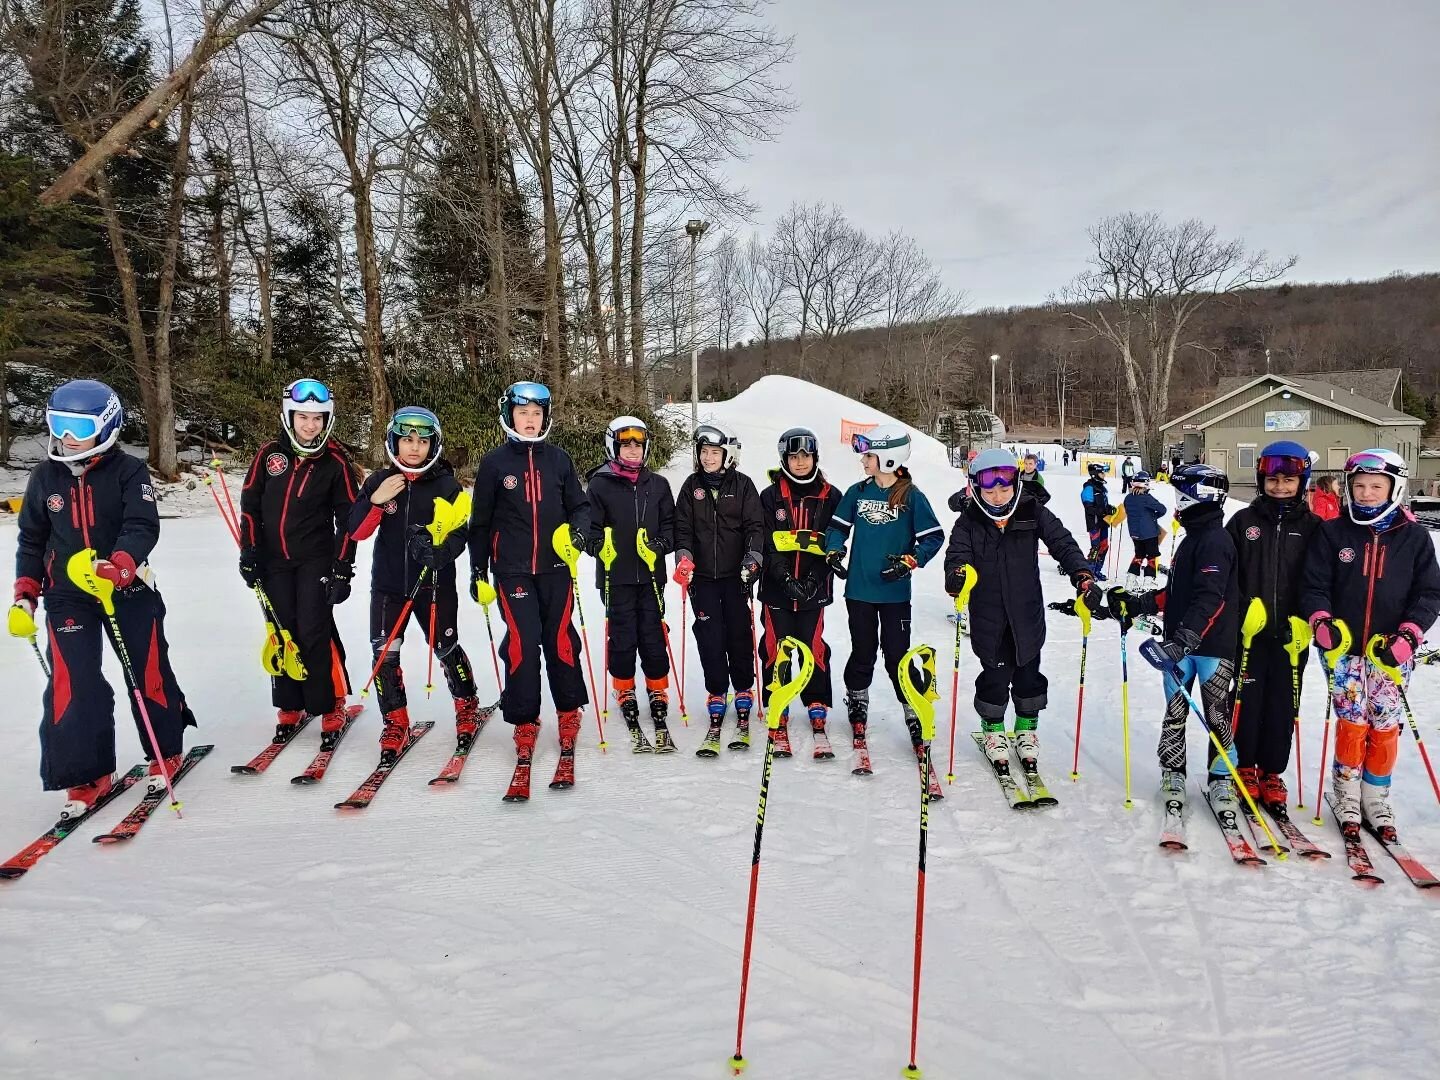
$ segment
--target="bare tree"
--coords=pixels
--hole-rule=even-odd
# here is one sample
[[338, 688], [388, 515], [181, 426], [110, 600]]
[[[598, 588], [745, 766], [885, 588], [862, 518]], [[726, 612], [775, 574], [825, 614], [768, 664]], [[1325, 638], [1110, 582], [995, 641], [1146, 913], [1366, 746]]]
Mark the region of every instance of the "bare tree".
[[739, 268], [739, 285], [742, 303], [762, 342], [762, 371], [769, 375], [773, 370], [772, 341], [778, 332], [783, 319], [782, 302], [786, 286], [781, 254], [776, 248], [762, 240], [758, 234], [752, 234], [744, 249]]

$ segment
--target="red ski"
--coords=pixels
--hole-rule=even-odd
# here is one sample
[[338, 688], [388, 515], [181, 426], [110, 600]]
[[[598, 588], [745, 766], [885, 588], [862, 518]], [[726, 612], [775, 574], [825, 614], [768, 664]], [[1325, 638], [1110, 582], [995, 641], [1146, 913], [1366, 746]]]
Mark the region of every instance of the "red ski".
[[299, 734], [315, 718], [307, 713], [297, 724], [291, 726], [290, 730], [283, 738], [277, 737], [249, 762], [243, 765], [233, 765], [231, 769], [232, 773], [243, 775], [257, 775], [266, 771], [279, 755]]
[[292, 778], [292, 784], [306, 785], [318, 783], [324, 776], [339, 744], [352, 725], [356, 718], [364, 708], [360, 703], [347, 706], [344, 723], [334, 734], [333, 740], [328, 738], [328, 734], [322, 737], [322, 748], [316, 755], [308, 767], [300, 774]]
[[500, 707], [500, 701], [480, 709], [477, 715], [478, 726], [476, 731], [468, 737], [457, 737], [457, 745], [452, 755], [438, 775], [429, 782], [431, 786], [450, 784], [457, 782], [467, 762], [475, 743], [488, 721]]
[[392, 757], [382, 757], [382, 761], [352, 794], [349, 798], [334, 805], [337, 809], [345, 808], [362, 809], [368, 807], [382, 785], [399, 762], [420, 739], [434, 727], [434, 721], [424, 721], [411, 726], [408, 732], [406, 741]]
[[110, 790], [103, 795], [83, 814], [75, 818], [59, 822], [39, 838], [0, 866], [0, 880], [16, 879], [22, 876], [45, 855], [70, 834], [114, 799], [147, 775], [147, 764], [141, 763], [115, 781]]
[[[91, 838], [94, 843], [108, 844], [132, 839], [150, 817], [154, 811], [164, 804], [168, 794], [165, 786], [161, 784], [147, 792], [139, 804], [109, 833]], [[190, 748], [181, 764], [171, 777], [172, 786], [176, 785], [213, 749], [214, 745], [202, 745]]]
[[[1365, 828], [1382, 846], [1400, 867], [1412, 884], [1419, 888], [1429, 888], [1440, 887], [1440, 881], [1402, 846], [1393, 830], [1376, 830], [1367, 822]], [[1388, 840], [1387, 836], [1395, 836]]]

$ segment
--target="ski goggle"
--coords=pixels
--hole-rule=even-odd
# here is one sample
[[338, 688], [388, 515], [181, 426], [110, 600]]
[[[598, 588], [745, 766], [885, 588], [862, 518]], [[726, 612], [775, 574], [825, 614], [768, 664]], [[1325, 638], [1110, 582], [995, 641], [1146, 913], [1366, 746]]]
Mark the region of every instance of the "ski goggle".
[[51, 411], [47, 410], [47, 422], [51, 436], [59, 440], [68, 436], [78, 441], [82, 441], [98, 437], [102, 426], [102, 418], [91, 415]]
[[321, 381], [309, 378], [297, 380], [286, 387], [285, 394], [290, 400], [298, 404], [311, 403], [329, 403], [333, 399], [328, 387]]
[[1395, 475], [1394, 466], [1379, 455], [1366, 452], [1361, 452], [1353, 455], [1346, 461], [1345, 472], [1363, 472]]
[[1014, 487], [1018, 476], [1018, 468], [1011, 466], [997, 466], [981, 470], [975, 474], [973, 481], [978, 487], [984, 490], [990, 490], [999, 486]]
[[791, 436], [785, 442], [783, 448], [784, 455], [799, 454], [805, 454], [812, 457], [816, 455], [817, 446], [815, 437], [805, 435]]
[[542, 384], [534, 382], [521, 382], [513, 385], [507, 392], [507, 398], [510, 405], [537, 405], [547, 409], [551, 406], [551, 393], [548, 387]]
[[1260, 457], [1257, 468], [1262, 477], [1302, 477], [1311, 465], [1308, 459], [1302, 459], [1290, 456], [1280, 456], [1273, 455]]
[[645, 429], [636, 427], [625, 427], [615, 432], [613, 437], [618, 446], [630, 443], [643, 446], [648, 442], [648, 433]]
[[854, 452], [862, 454], [871, 453], [872, 441], [868, 436], [862, 433], [857, 433], [852, 435], [851, 444]]
[[425, 417], [415, 416], [396, 416], [388, 427], [391, 434], [401, 438], [410, 435], [428, 439], [434, 438], [438, 430], [434, 422]]

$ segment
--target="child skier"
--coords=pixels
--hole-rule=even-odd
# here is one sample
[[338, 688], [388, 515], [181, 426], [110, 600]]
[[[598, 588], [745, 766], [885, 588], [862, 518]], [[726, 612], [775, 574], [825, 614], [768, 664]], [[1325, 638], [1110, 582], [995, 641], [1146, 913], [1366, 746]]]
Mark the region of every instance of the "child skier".
[[1398, 687], [1364, 655], [1372, 636], [1380, 636], [1379, 659], [1399, 669], [1407, 682], [1413, 667], [1413, 657], [1440, 612], [1440, 569], [1430, 535], [1405, 508], [1409, 470], [1403, 458], [1390, 450], [1374, 449], [1352, 454], [1344, 469], [1345, 515], [1320, 525], [1307, 554], [1300, 608], [1312, 627], [1316, 646], [1323, 652], [1335, 648], [1340, 639], [1337, 623], [1344, 621], [1354, 637], [1348, 654], [1340, 658], [1333, 673], [1333, 699], [1337, 723], [1333, 769], [1334, 806], [1337, 820], [1348, 835], [1357, 833], [1362, 819], [1388, 839], [1394, 839], [1394, 812], [1390, 801], [1392, 768], [1396, 759], [1403, 712]]
[[466, 530], [458, 527], [437, 547], [426, 527], [434, 520], [436, 498], [451, 502], [463, 492], [449, 462], [444, 459], [441, 425], [432, 411], [409, 405], [396, 411], [387, 427], [385, 449], [392, 466], [375, 471], [365, 481], [349, 515], [349, 535], [358, 542], [376, 535], [372, 556], [370, 634], [374, 663], [386, 649], [375, 682], [384, 722], [380, 742], [382, 756], [393, 758], [405, 743], [410, 725], [400, 653], [405, 631], [403, 626], [386, 645], [406, 604], [413, 593], [412, 613], [441, 665], [455, 706], [457, 745], [466, 750], [477, 734], [479, 709], [473, 670], [457, 636], [458, 606], [454, 562], [466, 545]]
[[1090, 545], [1087, 557], [1092, 573], [1097, 580], [1106, 581], [1103, 569], [1109, 550], [1110, 516], [1114, 512], [1109, 500], [1105, 476], [1109, 469], [1109, 464], [1101, 462], [1092, 462], [1088, 467], [1088, 479], [1082, 487], [1081, 498]]
[[695, 472], [681, 484], [674, 521], [676, 557], [675, 582], [688, 591], [694, 610], [693, 632], [706, 683], [709, 730], [698, 756], [713, 756], [717, 749], [728, 704], [727, 691], [734, 686], [737, 716], [744, 710], [746, 726], [753, 701], [755, 662], [753, 613], [749, 602], [751, 585], [760, 573], [765, 529], [757, 490], [751, 479], [738, 471], [740, 442], [734, 435], [711, 423], [698, 426], [693, 437]]
[[1092, 609], [1101, 609], [1104, 598], [1074, 538], [1054, 514], [1020, 488], [1014, 459], [1002, 450], [987, 450], [976, 457], [969, 474], [969, 496], [952, 528], [945, 556], [946, 591], [957, 597], [964, 586], [964, 567], [971, 566], [977, 574], [971, 597], [970, 644], [983, 668], [976, 678], [974, 702], [985, 738], [985, 753], [999, 775], [1010, 773], [1009, 750], [1004, 720], [1009, 702], [1014, 702], [1016, 747], [1024, 770], [1031, 774], [1038, 769], [1038, 717], [1047, 704], [1048, 681], [1039, 668], [1045, 636], [1045, 611], [1039, 576], [1038, 543], [1042, 542]]
[[[764, 609], [764, 627], [761, 648], [766, 686], [771, 681], [780, 641], [789, 636], [808, 643], [815, 661], [810, 683], [802, 689], [799, 699], [807, 704], [817, 757], [832, 756], [825, 731], [829, 708], [833, 706], [830, 649], [824, 638], [824, 613], [833, 600], [833, 573], [820, 546], [842, 494], [826, 480], [819, 467], [819, 440], [812, 430], [798, 427], [786, 430], [778, 440], [779, 468], [770, 472], [772, 483], [759, 495], [763, 521], [768, 522], [764, 545], [765, 569], [759, 593]], [[788, 752], [787, 718], [782, 716], [776, 746]], [[742, 726], [739, 737], [748, 745], [748, 728]]]
[[350, 690], [343, 648], [333, 619], [333, 607], [349, 599], [355, 549], [345, 524], [359, 488], [358, 470], [339, 443], [330, 438], [335, 421], [334, 400], [328, 387], [316, 379], [299, 379], [285, 388], [281, 404], [282, 433], [259, 447], [242, 488], [240, 574], [248, 587], [261, 583], [281, 626], [294, 637], [307, 675], [301, 682], [282, 673], [272, 677], [272, 702], [279, 712], [275, 741], [288, 741], [305, 714], [322, 717], [322, 748], [332, 749], [345, 725], [345, 699]]
[[151, 479], [144, 463], [115, 446], [125, 418], [118, 396], [104, 383], [82, 380], [64, 383], [53, 392], [46, 408], [48, 460], [37, 465], [30, 475], [18, 520], [14, 601], [8, 628], [17, 637], [35, 636], [34, 613], [43, 594], [50, 675], [43, 697], [40, 773], [44, 790], [67, 790], [59, 821], [77, 820], [112, 790], [115, 765], [114, 692], [102, 674], [103, 638], [114, 634], [99, 601], [71, 581], [66, 571], [70, 558], [87, 548], [98, 553], [92, 573], [114, 585], [114, 617], [132, 668], [127, 678], [137, 678], [164, 765], [158, 761], [132, 694], [127, 693], [145, 755], [150, 761], [150, 785], [161, 785], [181, 764], [184, 727], [196, 724], [172, 673], [164, 630], [165, 603], [151, 581], [147, 560], [159, 537], [159, 521]]
[[539, 731], [541, 703], [540, 666], [542, 652], [557, 722], [562, 768], [573, 755], [581, 724], [581, 710], [586, 701], [579, 636], [571, 621], [574, 593], [569, 568], [554, 549], [553, 535], [560, 525], [567, 525], [572, 543], [583, 548], [591, 513], [569, 453], [546, 441], [551, 425], [551, 396], [547, 386], [524, 381], [509, 386], [499, 400], [499, 421], [508, 441], [485, 455], [476, 472], [468, 539], [471, 564], [470, 598], [488, 608], [498, 599], [504, 622], [502, 714], [514, 728], [518, 775], [522, 765], [526, 780]]
[[[667, 726], [669, 669], [662, 597], [666, 577], [665, 554], [674, 549], [675, 505], [666, 479], [648, 470], [649, 433], [644, 421], [630, 415], [613, 419], [605, 432], [608, 460], [591, 475], [589, 484], [590, 516], [588, 551], [597, 556], [604, 546], [606, 529], [611, 530], [616, 559], [608, 569], [597, 560], [597, 580], [603, 595], [607, 595], [609, 674], [635, 753], [671, 753], [676, 749]], [[655, 738], [653, 749], [641, 728], [634, 681], [637, 654], [644, 674]], [[645, 528], [650, 550], [656, 556], [655, 573], [651, 573], [637, 550], [638, 531]]]
[[[1259, 597], [1265, 606], [1267, 625], [1252, 641], [1235, 736], [1240, 777], [1254, 800], [1284, 812], [1289, 798], [1283, 777], [1289, 761], [1294, 707], [1291, 659], [1284, 646], [1291, 641], [1290, 617], [1300, 614], [1300, 591], [1307, 552], [1322, 521], [1305, 504], [1311, 464], [1306, 448], [1292, 441], [1279, 441], [1263, 447], [1255, 470], [1258, 494], [1248, 507], [1234, 514], [1226, 526], [1237, 553], [1241, 612], [1247, 610], [1252, 598]], [[1308, 655], [1299, 654], [1297, 677], [1302, 679]]]
[[[1126, 587], [1133, 591], [1153, 588], [1158, 571], [1161, 530], [1159, 523], [1166, 513], [1166, 508], [1150, 492], [1151, 476], [1142, 469], [1131, 478], [1129, 492], [1123, 500], [1120, 516], [1127, 524], [1134, 549], [1134, 553], [1127, 569]], [[1149, 585], [1144, 584], [1141, 578], [1148, 579]]]
[[[1239, 593], [1234, 544], [1222, 524], [1229, 483], [1227, 475], [1205, 464], [1183, 466], [1170, 479], [1176, 491], [1176, 512], [1185, 530], [1165, 589], [1134, 594], [1119, 586], [1110, 590], [1109, 611], [1117, 615], [1123, 601], [1127, 617], [1164, 612], [1162, 650], [1175, 666], [1164, 673], [1167, 706], [1157, 751], [1162, 772], [1161, 797], [1165, 803], [1184, 804], [1186, 769], [1185, 727], [1189, 706], [1175, 677], [1178, 673], [1187, 692], [1197, 679], [1200, 684], [1200, 702], [1210, 726], [1230, 757], [1234, 755], [1230, 722], [1230, 688], [1234, 673], [1233, 659], [1239, 630]], [[1238, 797], [1224, 763], [1216, 756], [1211, 763], [1208, 799], [1217, 812], [1238, 810]]]
[[867, 751], [866, 733], [870, 688], [878, 649], [883, 649], [886, 669], [902, 708], [916, 753], [923, 754], [918, 718], [905, 700], [899, 680], [899, 662], [910, 646], [912, 572], [932, 560], [944, 542], [944, 533], [925, 495], [914, 484], [904, 464], [911, 454], [911, 438], [899, 424], [885, 424], [852, 438], [852, 448], [861, 455], [865, 479], [849, 487], [835, 511], [825, 541], [828, 562], [838, 572], [845, 564], [845, 543], [852, 540], [845, 593], [852, 648], [844, 673], [853, 744], [857, 751]]

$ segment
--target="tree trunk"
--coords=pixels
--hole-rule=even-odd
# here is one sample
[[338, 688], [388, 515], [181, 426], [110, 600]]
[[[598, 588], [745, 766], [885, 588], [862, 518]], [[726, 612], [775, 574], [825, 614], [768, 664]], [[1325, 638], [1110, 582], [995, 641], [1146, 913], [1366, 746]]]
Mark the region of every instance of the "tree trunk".
[[374, 237], [373, 210], [369, 183], [358, 171], [352, 168], [352, 188], [355, 211], [355, 233], [364, 304], [364, 317], [362, 338], [370, 381], [371, 404], [369, 459], [376, 466], [383, 464], [385, 432], [393, 406], [385, 365], [382, 298], [379, 266]]
[[[273, 296], [273, 232], [268, 210], [264, 183], [261, 177], [254, 146], [253, 131], [243, 59], [243, 50], [239, 50], [238, 65], [241, 81], [241, 99], [246, 128], [247, 154], [253, 183], [255, 184], [263, 232], [260, 252], [250, 251], [256, 262], [257, 283], [261, 324], [260, 335], [260, 362], [262, 371], [268, 371], [272, 364], [274, 343]], [[248, 230], [244, 230], [241, 216], [242, 230], [248, 238]]]
[[170, 334], [173, 314], [175, 285], [189, 163], [191, 125], [193, 116], [193, 98], [188, 86], [180, 107], [180, 121], [171, 180], [171, 195], [167, 215], [159, 282], [154, 340], [153, 366], [155, 389], [154, 410], [147, 412], [147, 426], [150, 431], [150, 465], [163, 480], [172, 481], [179, 477], [175, 431], [175, 411], [171, 382], [172, 351]]
[[[0, 407], [0, 464], [8, 464], [11, 439], [11, 433], [8, 412], [8, 407]], [[8, 403], [7, 363], [3, 352], [0, 352], [0, 403]]]
[[159, 458], [159, 446], [154, 418], [159, 414], [155, 376], [138, 296], [135, 269], [128, 250], [124, 228], [107, 179], [103, 172], [96, 174], [94, 184], [97, 200], [105, 220], [107, 235], [121, 291], [127, 337], [135, 365], [141, 398], [141, 407], [146, 419], [149, 436], [149, 459], [153, 462]]
[[644, 399], [646, 387], [644, 353], [645, 328], [643, 272], [644, 258], [644, 234], [647, 186], [646, 179], [648, 140], [645, 129], [646, 115], [645, 109], [646, 89], [642, 80], [636, 91], [633, 153], [628, 162], [632, 178], [633, 195], [630, 260], [630, 326], [634, 397], [637, 402]]

